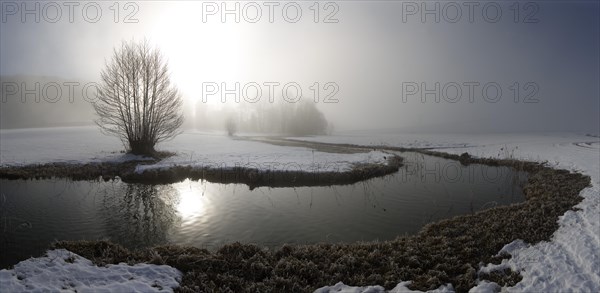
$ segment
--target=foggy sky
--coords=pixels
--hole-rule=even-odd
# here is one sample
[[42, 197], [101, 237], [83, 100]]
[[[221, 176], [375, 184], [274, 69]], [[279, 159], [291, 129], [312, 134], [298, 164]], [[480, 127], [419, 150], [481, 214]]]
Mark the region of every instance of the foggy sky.
[[[282, 18], [282, 1], [275, 11], [273, 24], [268, 21], [267, 7], [263, 5], [261, 20], [255, 23], [233, 21], [233, 16], [222, 24], [220, 14], [207, 16], [207, 22], [202, 22], [202, 4], [186, 2], [137, 2], [136, 23], [122, 23], [129, 11], [120, 3], [119, 23], [115, 23], [111, 3], [98, 2], [103, 16], [94, 24], [82, 18], [83, 1], [75, 8], [73, 23], [68, 22], [67, 7], [62, 6], [62, 15], [56, 23], [45, 22], [43, 10], [38, 24], [30, 14], [23, 23], [20, 11], [11, 16], [6, 10], [12, 2], [3, 1], [0, 24], [0, 75], [53, 76], [66, 80], [98, 81], [100, 72], [115, 47], [123, 40], [146, 38], [160, 48], [169, 61], [173, 79], [187, 100], [200, 103], [202, 82], [226, 82], [233, 87], [233, 83], [295, 82], [301, 85], [304, 99], [312, 99], [311, 84], [333, 82], [339, 86], [338, 103], [322, 103], [327, 91], [322, 89], [318, 106], [337, 130], [378, 128], [444, 132], [567, 131], [599, 133], [600, 125], [599, 3], [595, 1], [568, 1], [534, 2], [535, 6], [526, 8], [520, 1], [518, 21], [514, 22], [514, 2], [499, 2], [502, 16], [498, 22], [485, 21], [481, 8], [486, 2], [476, 2], [473, 23], [469, 21], [465, 2], [455, 2], [462, 7], [462, 15], [455, 24], [444, 19], [455, 17], [452, 10], [441, 12], [439, 24], [429, 14], [423, 23], [420, 14], [407, 15], [406, 11], [413, 3], [421, 9], [421, 2], [364, 1], [334, 2], [340, 10], [334, 16], [338, 23], [323, 23], [323, 19], [330, 11], [321, 2], [319, 20], [316, 24], [310, 2], [297, 2], [302, 9], [302, 16], [296, 24]], [[443, 85], [461, 84], [462, 98], [454, 103], [429, 95], [424, 103], [419, 94], [403, 97], [403, 84], [412, 83], [434, 88], [436, 81]], [[498, 84], [503, 92], [498, 102], [490, 102], [481, 97], [481, 88], [488, 83]], [[478, 83], [472, 103], [468, 99], [465, 83]], [[430, 9], [438, 3], [442, 9], [448, 2], [429, 1]], [[514, 83], [519, 84], [518, 102], [514, 101]], [[209, 104], [219, 105], [219, 96], [209, 97]], [[523, 103], [524, 96], [535, 92], [529, 103]], [[54, 11], [49, 9], [46, 16], [54, 17]], [[249, 2], [239, 2], [242, 7]], [[42, 7], [48, 2], [39, 2]]]

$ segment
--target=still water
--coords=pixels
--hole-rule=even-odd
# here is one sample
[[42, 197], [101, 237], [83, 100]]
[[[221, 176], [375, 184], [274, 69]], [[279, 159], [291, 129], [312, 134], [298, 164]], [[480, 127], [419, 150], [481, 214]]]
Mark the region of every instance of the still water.
[[397, 173], [347, 186], [280, 188], [263, 187], [252, 190], [241, 184], [219, 184], [191, 180], [167, 185], [128, 184], [118, 181], [101, 182], [58, 180], [15, 181], [1, 180], [0, 189], [0, 267], [6, 267], [32, 256], [40, 256], [55, 240], [94, 240], [107, 239], [130, 248], [150, 246], [170, 243], [214, 249], [223, 243], [237, 241], [275, 247], [285, 243], [345, 242], [395, 239], [399, 235], [414, 234], [424, 225], [433, 221], [497, 206], [523, 201], [522, 186], [527, 182], [527, 174], [504, 167], [493, 167], [475, 164], [464, 167], [455, 161], [413, 153], [401, 153], [406, 163]]

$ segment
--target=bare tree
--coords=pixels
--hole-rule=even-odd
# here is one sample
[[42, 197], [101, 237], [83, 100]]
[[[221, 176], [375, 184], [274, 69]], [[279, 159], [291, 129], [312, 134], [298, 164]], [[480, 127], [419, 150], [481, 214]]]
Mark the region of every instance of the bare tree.
[[98, 99], [94, 104], [94, 108], [99, 117], [96, 122], [103, 132], [112, 135], [119, 137], [128, 151], [134, 154], [155, 155], [154, 146], [159, 142], [173, 138], [180, 133], [179, 128], [183, 122], [183, 116], [181, 112], [182, 100], [176, 88], [171, 85], [168, 73], [168, 66], [158, 49], [151, 48], [147, 41], [138, 42], [123, 42], [120, 48], [115, 48], [112, 59], [101, 73], [101, 82], [98, 93]]
[[237, 127], [235, 119], [233, 116], [230, 116], [226, 121], [226, 126], [225, 124], [228, 135], [229, 136], [234, 136], [237, 130]]

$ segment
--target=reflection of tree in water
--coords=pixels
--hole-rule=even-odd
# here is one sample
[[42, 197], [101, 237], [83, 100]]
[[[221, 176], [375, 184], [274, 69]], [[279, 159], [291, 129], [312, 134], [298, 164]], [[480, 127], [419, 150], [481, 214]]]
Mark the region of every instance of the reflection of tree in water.
[[119, 183], [105, 189], [106, 194], [103, 201], [107, 234], [112, 242], [116, 242], [130, 248], [163, 244], [167, 242], [169, 231], [181, 220], [177, 217], [175, 206], [178, 196], [176, 191], [171, 185], [151, 185]]

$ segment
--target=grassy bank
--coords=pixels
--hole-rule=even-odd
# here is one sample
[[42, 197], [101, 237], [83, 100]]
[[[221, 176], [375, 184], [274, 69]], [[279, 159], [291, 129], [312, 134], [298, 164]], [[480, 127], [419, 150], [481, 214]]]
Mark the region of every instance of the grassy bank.
[[[129, 251], [117, 245], [102, 241], [96, 242], [58, 242], [53, 246], [67, 249], [90, 259], [100, 265], [110, 263], [127, 262], [131, 263], [144, 262], [172, 265], [185, 273], [178, 292], [226, 291], [306, 292], [341, 281], [349, 285], [359, 286], [380, 284], [391, 290], [400, 280], [412, 280], [411, 289], [428, 290], [438, 288], [441, 284], [452, 283], [458, 292], [466, 292], [476, 284], [476, 279], [487, 279], [503, 285], [515, 285], [520, 279], [518, 272], [506, 271], [497, 272], [486, 276], [477, 274], [480, 263], [497, 263], [508, 255], [496, 256], [497, 252], [505, 245], [517, 239], [533, 244], [549, 240], [558, 227], [557, 219], [581, 201], [580, 191], [590, 185], [590, 178], [577, 173], [553, 169], [538, 163], [511, 160], [477, 159], [465, 154], [461, 156], [441, 153], [429, 150], [411, 150], [460, 161], [464, 164], [474, 163], [510, 167], [531, 173], [523, 191], [527, 201], [509, 206], [498, 207], [429, 224], [416, 235], [399, 237], [393, 241], [340, 244], [286, 245], [272, 251], [255, 245], [235, 243], [226, 245], [214, 252], [190, 247], [164, 246], [135, 251]], [[380, 147], [390, 150], [402, 151], [407, 149]]]
[[78, 164], [56, 163], [33, 165], [0, 167], [0, 178], [15, 180], [63, 178], [74, 180], [111, 180], [118, 177], [125, 183], [166, 184], [180, 182], [186, 179], [197, 180], [205, 180], [215, 183], [238, 183], [248, 185], [251, 189], [262, 186], [275, 187], [324, 186], [352, 184], [361, 181], [390, 174], [398, 171], [402, 163], [402, 157], [390, 155], [385, 164], [366, 163], [362, 164], [354, 164], [350, 170], [337, 172], [333, 171], [319, 171], [315, 172], [298, 170], [261, 170], [245, 167], [220, 168], [208, 167], [174, 166], [167, 168], [148, 169], [143, 172], [136, 172], [136, 166], [145, 164], [156, 163], [156, 161], [135, 161], [115, 163], [98, 163]]

